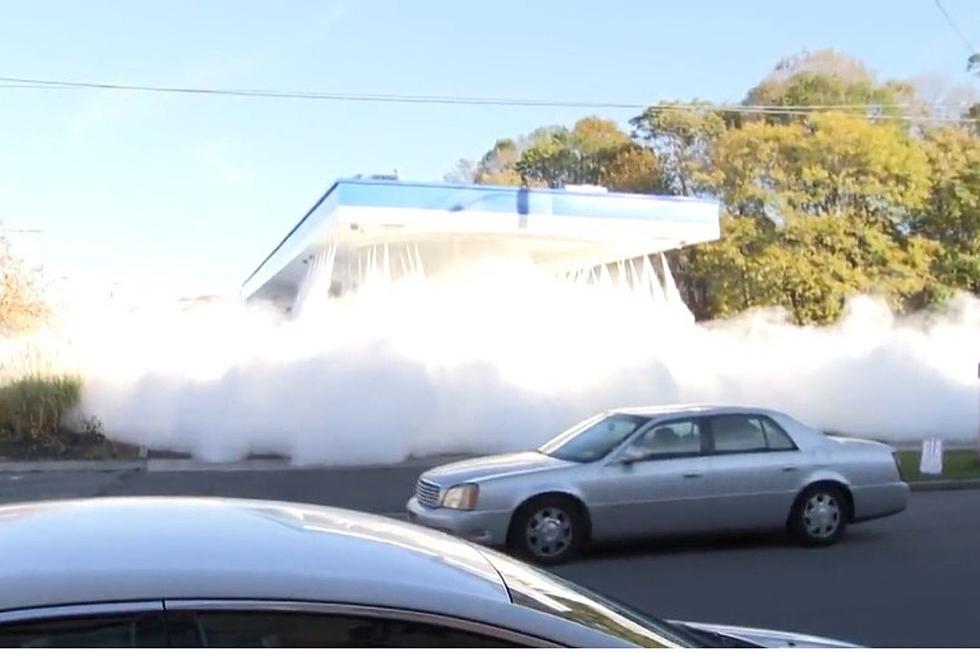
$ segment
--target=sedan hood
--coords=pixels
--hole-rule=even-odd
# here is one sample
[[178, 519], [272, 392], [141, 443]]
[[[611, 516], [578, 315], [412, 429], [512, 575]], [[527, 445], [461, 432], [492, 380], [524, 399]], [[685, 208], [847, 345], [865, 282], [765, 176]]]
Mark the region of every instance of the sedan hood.
[[550, 457], [536, 451], [523, 452], [497, 455], [469, 459], [434, 468], [424, 473], [423, 477], [444, 487], [460, 483], [484, 481], [507, 476], [539, 471], [557, 469], [578, 464]]
[[826, 638], [797, 633], [764, 629], [685, 622], [674, 622], [697, 633], [720, 638], [718, 644], [725, 648], [732, 648], [723, 640], [730, 638], [744, 642], [758, 647], [777, 648], [859, 648], [859, 645]]

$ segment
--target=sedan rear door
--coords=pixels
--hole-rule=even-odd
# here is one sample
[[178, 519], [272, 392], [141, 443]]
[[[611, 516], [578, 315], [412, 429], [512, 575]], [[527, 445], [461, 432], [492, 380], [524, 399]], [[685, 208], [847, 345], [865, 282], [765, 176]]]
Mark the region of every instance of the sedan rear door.
[[800, 489], [807, 470], [806, 455], [798, 449], [792, 439], [774, 420], [763, 414], [733, 413], [707, 417], [706, 427], [713, 466], [709, 489], [711, 509], [717, 528], [729, 530], [782, 527], [785, 523], [793, 502]]

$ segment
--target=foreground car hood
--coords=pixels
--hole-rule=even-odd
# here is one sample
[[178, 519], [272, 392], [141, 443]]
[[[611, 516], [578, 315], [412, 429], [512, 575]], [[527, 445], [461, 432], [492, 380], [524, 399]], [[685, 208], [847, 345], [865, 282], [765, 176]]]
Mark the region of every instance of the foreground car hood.
[[764, 629], [685, 622], [675, 622], [687, 628], [707, 634], [719, 635], [736, 639], [761, 647], [772, 648], [859, 648], [858, 645], [831, 639], [797, 633]]
[[453, 484], [468, 482], [479, 482], [506, 476], [561, 468], [575, 465], [575, 463], [550, 457], [535, 451], [496, 455], [469, 459], [434, 468], [424, 473], [423, 477], [444, 487]]

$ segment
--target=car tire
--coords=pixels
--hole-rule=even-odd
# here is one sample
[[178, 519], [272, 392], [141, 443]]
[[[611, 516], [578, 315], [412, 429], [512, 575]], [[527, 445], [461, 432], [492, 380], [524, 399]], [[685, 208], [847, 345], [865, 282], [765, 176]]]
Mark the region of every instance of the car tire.
[[792, 535], [804, 545], [813, 547], [833, 545], [843, 537], [850, 514], [850, 503], [844, 492], [838, 487], [826, 483], [806, 488], [799, 496], [794, 504], [789, 521], [789, 528]]
[[508, 539], [508, 546], [523, 558], [538, 564], [547, 566], [561, 564], [575, 558], [582, 549], [587, 537], [587, 518], [580, 504], [569, 497], [558, 495], [551, 495], [532, 499], [519, 508], [513, 517]]

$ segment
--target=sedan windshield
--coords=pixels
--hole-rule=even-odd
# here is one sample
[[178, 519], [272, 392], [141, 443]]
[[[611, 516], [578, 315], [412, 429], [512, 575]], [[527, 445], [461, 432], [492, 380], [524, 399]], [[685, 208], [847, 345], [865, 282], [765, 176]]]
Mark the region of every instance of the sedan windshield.
[[695, 636], [688, 630], [650, 616], [559, 577], [521, 563], [482, 547], [478, 547], [497, 570], [506, 584], [512, 601], [516, 604], [543, 612], [578, 624], [643, 648], [684, 647], [707, 647], [711, 644]]
[[554, 438], [540, 448], [539, 452], [552, 457], [577, 462], [592, 462], [602, 459], [650, 420], [643, 417], [621, 414], [609, 414], [598, 416], [579, 424]]

